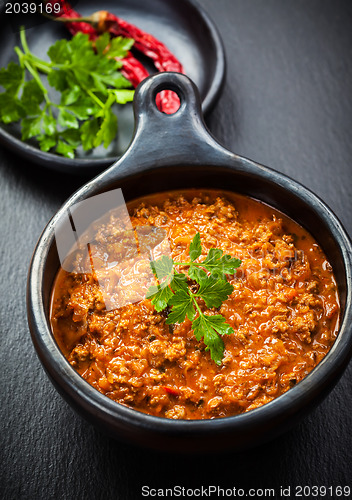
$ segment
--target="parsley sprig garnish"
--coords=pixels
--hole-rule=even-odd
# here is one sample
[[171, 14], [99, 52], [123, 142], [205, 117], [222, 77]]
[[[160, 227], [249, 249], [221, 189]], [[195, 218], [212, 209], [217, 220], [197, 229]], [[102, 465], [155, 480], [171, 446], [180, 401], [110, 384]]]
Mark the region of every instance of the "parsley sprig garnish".
[[[86, 34], [78, 33], [70, 40], [59, 40], [50, 47], [48, 51], [50, 62], [42, 60], [33, 54], [29, 49], [23, 28], [20, 33], [22, 48], [14, 47], [20, 63], [10, 62], [7, 68], [0, 69], [0, 84], [5, 90], [0, 96], [0, 122], [9, 123], [21, 120], [22, 141], [35, 137], [38, 141], [41, 150], [48, 151], [54, 148], [57, 153], [70, 158], [74, 158], [77, 147], [82, 145], [84, 150], [89, 150], [102, 144], [107, 147], [115, 137], [117, 132], [117, 118], [111, 109], [114, 103], [124, 104], [133, 100], [134, 90], [130, 89], [130, 83], [123, 76], [119, 70], [122, 64], [120, 60], [124, 57], [134, 43], [132, 39], [117, 37], [111, 40], [107, 32], [95, 40], [94, 45]], [[50, 97], [48, 91], [49, 85], [61, 94], [58, 100]], [[47, 75], [47, 86], [45, 85], [42, 74]]]
[[[211, 248], [205, 260], [201, 262], [195, 262], [202, 254], [200, 234], [198, 232], [191, 242], [189, 250], [190, 262], [174, 262], [172, 258], [164, 255], [159, 259], [150, 262], [150, 266], [158, 282], [156, 286], [149, 287], [147, 295], [158, 312], [164, 310], [167, 306], [171, 307], [171, 311], [166, 320], [166, 324], [183, 323], [187, 317], [191, 322], [195, 337], [199, 341], [203, 339], [206, 349], [210, 351], [211, 358], [220, 366], [224, 352], [224, 345], [221, 335], [228, 335], [234, 333], [233, 328], [225, 322], [225, 318], [221, 315], [210, 315], [203, 313], [196, 299], [202, 299], [208, 308], [219, 308], [223, 302], [230, 296], [234, 288], [227, 280], [226, 275], [233, 275], [241, 264], [240, 260], [229, 255], [224, 255], [221, 249]], [[195, 292], [189, 288], [186, 274], [175, 272], [175, 266], [188, 266], [188, 278], [199, 285]]]

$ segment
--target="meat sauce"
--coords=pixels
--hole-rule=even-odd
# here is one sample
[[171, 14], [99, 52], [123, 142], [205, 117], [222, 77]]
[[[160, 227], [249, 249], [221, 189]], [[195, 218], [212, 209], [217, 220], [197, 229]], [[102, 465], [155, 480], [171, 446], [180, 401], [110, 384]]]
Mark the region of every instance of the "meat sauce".
[[[81, 262], [88, 257], [76, 252], [77, 272], [59, 270], [53, 289], [51, 308], [51, 324], [54, 335], [67, 360], [85, 380], [103, 394], [121, 404], [152, 415], [175, 419], [204, 419], [230, 416], [249, 411], [273, 400], [301, 381], [325, 356], [337, 336], [339, 324], [339, 298], [332, 268], [322, 250], [309, 233], [288, 217], [267, 205], [245, 196], [226, 192], [186, 190], [149, 196], [127, 204], [133, 228], [161, 228], [167, 236], [173, 259], [180, 262], [188, 261], [189, 245], [196, 232], [200, 232], [203, 253], [199, 260], [203, 261], [210, 248], [218, 248], [243, 262], [235, 275], [226, 277], [235, 290], [219, 309], [208, 310], [204, 302], [199, 299], [199, 307], [208, 314], [222, 314], [234, 330], [235, 334], [222, 336], [225, 346], [224, 358], [221, 365], [214, 364], [203, 343], [196, 341], [188, 318], [181, 324], [169, 325], [165, 323], [169, 311], [156, 312], [150, 301], [140, 296], [142, 288], [140, 277], [152, 279], [148, 263], [141, 262], [137, 279], [127, 281], [131, 302], [116, 308], [106, 308], [99, 280], [103, 274], [112, 288], [122, 277], [121, 266], [111, 265], [111, 261], [116, 262], [137, 259], [132, 250], [135, 241], [128, 235], [117, 244], [114, 240], [119, 231], [120, 221], [112, 215], [96, 229], [96, 244], [92, 252], [101, 257], [102, 267], [91, 272], [79, 272]], [[154, 233], [146, 229], [146, 236], [152, 238]], [[102, 257], [109, 254], [109, 264]]]

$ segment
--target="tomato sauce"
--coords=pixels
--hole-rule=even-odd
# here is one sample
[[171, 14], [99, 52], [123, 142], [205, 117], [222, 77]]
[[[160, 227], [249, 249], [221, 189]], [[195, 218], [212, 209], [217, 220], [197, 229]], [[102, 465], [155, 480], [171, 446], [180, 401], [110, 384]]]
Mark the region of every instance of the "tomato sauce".
[[[127, 204], [132, 226], [154, 245], [166, 235], [173, 260], [181, 262], [189, 261], [189, 245], [196, 232], [200, 233], [203, 253], [199, 260], [203, 261], [210, 248], [218, 248], [243, 262], [236, 274], [227, 278], [235, 290], [218, 310], [208, 309], [201, 299], [197, 304], [208, 314], [222, 314], [236, 333], [223, 337], [225, 351], [222, 365], [215, 364], [203, 343], [196, 341], [188, 318], [181, 324], [169, 325], [165, 323], [169, 310], [158, 313], [144, 294], [153, 279], [148, 262], [140, 258], [141, 244], [136, 252], [135, 236], [118, 231], [120, 222], [113, 214], [95, 228], [96, 237], [90, 246], [90, 254], [76, 251], [77, 272], [70, 272], [60, 269], [53, 287], [51, 310], [52, 331], [62, 351], [70, 363], [85, 380], [103, 394], [121, 404], [152, 415], [175, 419], [201, 419], [230, 416], [249, 411], [273, 400], [301, 381], [325, 356], [337, 336], [339, 324], [339, 297], [333, 271], [322, 250], [309, 233], [288, 217], [267, 205], [245, 196], [212, 190], [186, 190], [149, 196]], [[103, 281], [114, 297], [108, 309], [101, 285]], [[82, 262], [93, 259], [97, 264], [92, 272], [82, 271]], [[124, 283], [125, 303], [115, 290], [120, 282]], [[129, 272], [138, 262], [138, 273]]]

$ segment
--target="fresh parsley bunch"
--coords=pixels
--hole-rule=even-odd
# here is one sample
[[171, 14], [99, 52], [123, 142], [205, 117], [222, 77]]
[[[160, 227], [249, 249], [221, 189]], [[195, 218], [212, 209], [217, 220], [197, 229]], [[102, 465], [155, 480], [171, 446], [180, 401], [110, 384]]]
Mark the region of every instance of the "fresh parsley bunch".
[[[84, 150], [89, 150], [102, 144], [107, 147], [117, 134], [117, 118], [111, 109], [114, 103], [124, 104], [133, 100], [134, 90], [130, 89], [130, 83], [123, 76], [119, 70], [122, 64], [120, 59], [124, 58], [135, 40], [119, 37], [110, 40], [109, 34], [105, 33], [94, 41], [94, 45], [86, 34], [78, 33], [70, 40], [59, 40], [48, 49], [49, 62], [39, 59], [29, 49], [23, 28], [20, 33], [22, 48], [15, 48], [20, 64], [10, 62], [7, 68], [0, 69], [0, 84], [5, 90], [0, 96], [0, 120], [5, 123], [21, 121], [22, 141], [35, 137], [38, 141], [40, 149], [46, 151], [53, 149], [59, 154], [69, 158], [74, 158], [76, 148], [82, 144]], [[60, 93], [59, 102], [54, 102], [50, 97], [40, 74], [46, 74], [48, 84]]]
[[[158, 285], [149, 287], [147, 295], [158, 312], [170, 305], [171, 311], [166, 321], [167, 324], [182, 323], [187, 316], [192, 322], [195, 337], [199, 342], [202, 338], [206, 346], [206, 350], [210, 350], [211, 358], [220, 366], [223, 357], [224, 349], [224, 344], [220, 335], [228, 335], [234, 333], [233, 328], [225, 322], [225, 318], [221, 315], [207, 315], [202, 312], [197, 302], [197, 298], [202, 298], [208, 308], [219, 308], [232, 292], [234, 288], [231, 284], [227, 282], [226, 275], [233, 275], [241, 264], [240, 260], [229, 255], [224, 255], [221, 249], [211, 248], [205, 260], [200, 263], [195, 262], [202, 253], [200, 234], [198, 232], [191, 242], [189, 252], [190, 262], [174, 262], [172, 258], [164, 256], [150, 263], [151, 268], [158, 281]], [[188, 266], [188, 277], [198, 284], [198, 290], [194, 294], [189, 288], [186, 274], [174, 272], [177, 265]]]

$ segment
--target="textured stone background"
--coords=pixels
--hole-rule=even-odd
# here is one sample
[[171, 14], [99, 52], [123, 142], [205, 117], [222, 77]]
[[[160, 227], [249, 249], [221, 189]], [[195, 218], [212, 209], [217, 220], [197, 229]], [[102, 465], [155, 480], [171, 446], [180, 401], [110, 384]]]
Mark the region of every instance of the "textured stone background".
[[[332, 393], [306, 420], [288, 433], [273, 442], [240, 455], [228, 454], [204, 457], [183, 457], [138, 450], [110, 440], [78, 417], [59, 396], [45, 375], [32, 346], [26, 319], [25, 300], [26, 275], [33, 248], [45, 224], [68, 196], [82, 183], [83, 179], [62, 178], [21, 160], [11, 153], [0, 148], [0, 203], [1, 225], [0, 254], [1, 269], [0, 346], [0, 497], [7, 499], [114, 499], [131, 500], [141, 498], [141, 485], [146, 484], [155, 487], [171, 487], [176, 484], [187, 487], [214, 484], [224, 487], [279, 487], [283, 485], [333, 485], [350, 483], [352, 410], [352, 363]], [[303, 0], [287, 1], [271, 0], [200, 0], [222, 33], [227, 54], [228, 70], [223, 94], [207, 121], [212, 132], [224, 145], [235, 152], [272, 167], [300, 181], [325, 200], [352, 235], [352, 143], [351, 139], [352, 121], [352, 6], [349, 1]]]

